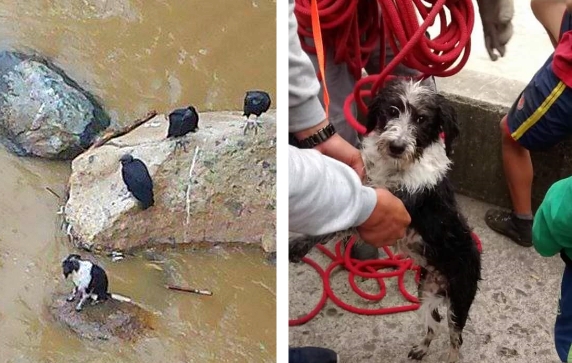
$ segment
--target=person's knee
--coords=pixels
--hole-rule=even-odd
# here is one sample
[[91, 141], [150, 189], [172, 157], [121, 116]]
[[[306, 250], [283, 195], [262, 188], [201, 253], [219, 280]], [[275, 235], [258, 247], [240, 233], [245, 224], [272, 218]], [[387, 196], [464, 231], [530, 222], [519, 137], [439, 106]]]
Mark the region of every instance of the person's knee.
[[501, 140], [503, 147], [504, 151], [505, 147], [509, 147], [513, 149], [520, 146], [515, 140], [512, 135], [508, 125], [508, 115], [505, 115], [501, 120], [499, 123], [499, 129], [501, 136]]

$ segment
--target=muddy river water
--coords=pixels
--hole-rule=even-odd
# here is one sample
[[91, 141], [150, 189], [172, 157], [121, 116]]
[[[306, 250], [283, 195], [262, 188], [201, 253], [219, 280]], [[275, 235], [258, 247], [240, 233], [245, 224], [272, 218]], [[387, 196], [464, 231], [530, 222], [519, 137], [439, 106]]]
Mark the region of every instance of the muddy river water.
[[[275, 270], [258, 250], [226, 251], [218, 249], [195, 251], [170, 251], [165, 253], [165, 263], [152, 264], [140, 256], [115, 262], [105, 257], [97, 257], [109, 274], [111, 291], [128, 296], [159, 314], [153, 335], [133, 343], [115, 344], [79, 340], [70, 330], [51, 320], [47, 308], [55, 291], [67, 290], [59, 264], [68, 253], [74, 251], [61, 231], [57, 211], [63, 202], [47, 191], [46, 186], [63, 196], [70, 169], [69, 163], [15, 157], [0, 147], [0, 362], [275, 362]], [[200, 110], [240, 109], [245, 89], [255, 88], [266, 89], [275, 98], [275, 0], [196, 1], [188, 0], [28, 0], [24, 1], [0, 0], [0, 47], [22, 50], [32, 50], [50, 58], [80, 84], [99, 98], [116, 123], [121, 124], [144, 115], [150, 109], [167, 112], [174, 107], [192, 103]], [[214, 291], [212, 298], [164, 290], [167, 263], [185, 283]]]

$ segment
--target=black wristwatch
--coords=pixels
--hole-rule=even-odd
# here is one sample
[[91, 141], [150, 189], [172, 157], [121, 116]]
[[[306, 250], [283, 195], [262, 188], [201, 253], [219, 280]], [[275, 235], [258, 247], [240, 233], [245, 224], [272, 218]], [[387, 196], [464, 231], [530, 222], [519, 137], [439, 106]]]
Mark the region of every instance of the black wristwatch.
[[298, 147], [307, 149], [312, 148], [322, 143], [327, 140], [335, 134], [336, 134], [336, 130], [332, 124], [328, 124], [328, 125], [319, 130], [312, 135], [302, 140], [298, 140]]

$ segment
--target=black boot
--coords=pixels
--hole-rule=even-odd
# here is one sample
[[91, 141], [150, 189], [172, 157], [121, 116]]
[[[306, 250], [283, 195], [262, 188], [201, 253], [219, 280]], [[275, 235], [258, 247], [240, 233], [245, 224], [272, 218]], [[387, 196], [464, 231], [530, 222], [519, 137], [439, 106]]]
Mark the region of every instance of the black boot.
[[[363, 261], [367, 260], [378, 259], [379, 257], [379, 249], [376, 247], [366, 243], [362, 241], [358, 241], [353, 244], [350, 254], [351, 258]], [[350, 236], [343, 241], [344, 251], [350, 239]]]
[[519, 245], [525, 247], [532, 247], [532, 229], [533, 219], [522, 219], [517, 217], [514, 213], [495, 209], [489, 209], [485, 216], [485, 222], [492, 230], [509, 238]]

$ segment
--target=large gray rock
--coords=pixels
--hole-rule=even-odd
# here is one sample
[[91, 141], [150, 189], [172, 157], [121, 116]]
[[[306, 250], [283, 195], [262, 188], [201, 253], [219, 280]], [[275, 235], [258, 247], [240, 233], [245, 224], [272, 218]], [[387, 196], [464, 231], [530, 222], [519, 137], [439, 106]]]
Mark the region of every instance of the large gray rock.
[[[99, 252], [115, 250], [130, 251], [144, 247], [193, 243], [239, 243], [261, 245], [266, 252], [275, 252], [276, 136], [275, 114], [273, 110], [261, 117], [263, 128], [257, 135], [242, 135], [243, 118], [239, 112], [201, 113], [198, 132], [189, 134], [184, 138], [189, 142], [185, 149], [174, 150], [175, 141], [165, 139], [169, 122], [164, 115], [157, 116], [131, 132], [104, 145], [84, 153], [73, 160], [67, 202], [65, 206], [65, 218], [72, 241], [79, 247]], [[154, 182], [155, 205], [146, 210], [141, 210], [134, 198], [127, 195], [127, 190], [122, 180], [119, 159], [124, 153], [131, 153], [146, 164]], [[190, 183], [188, 174], [198, 149]]]
[[141, 337], [153, 328], [153, 315], [149, 312], [132, 303], [122, 302], [111, 299], [93, 306], [86, 304], [81, 312], [77, 312], [75, 309], [77, 302], [66, 302], [67, 295], [57, 294], [49, 308], [50, 312], [55, 320], [65, 325], [83, 339], [94, 340], [127, 341], [133, 341]]
[[3, 50], [0, 54], [0, 140], [13, 152], [22, 156], [27, 155], [55, 159], [72, 159], [92, 143], [97, 134], [109, 126], [110, 119], [95, 98], [73, 81], [60, 69], [48, 61], [37, 56], [32, 56]]

